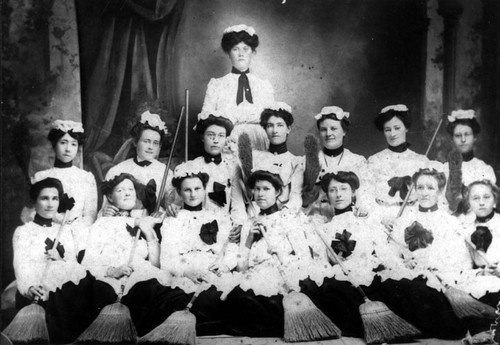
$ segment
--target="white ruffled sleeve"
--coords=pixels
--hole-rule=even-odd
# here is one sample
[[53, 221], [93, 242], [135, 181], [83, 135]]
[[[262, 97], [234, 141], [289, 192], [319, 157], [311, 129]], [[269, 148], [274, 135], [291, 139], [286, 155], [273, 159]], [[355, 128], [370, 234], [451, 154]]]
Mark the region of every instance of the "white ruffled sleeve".
[[95, 178], [93, 174], [87, 171], [86, 183], [85, 184], [86, 192], [86, 196], [84, 202], [83, 215], [83, 219], [85, 223], [89, 226], [93, 224], [97, 217], [97, 212], [98, 196], [96, 182]]
[[207, 90], [205, 96], [201, 112], [204, 113], [212, 114], [218, 110], [218, 96], [220, 93], [220, 81], [215, 78], [211, 78], [207, 86]]

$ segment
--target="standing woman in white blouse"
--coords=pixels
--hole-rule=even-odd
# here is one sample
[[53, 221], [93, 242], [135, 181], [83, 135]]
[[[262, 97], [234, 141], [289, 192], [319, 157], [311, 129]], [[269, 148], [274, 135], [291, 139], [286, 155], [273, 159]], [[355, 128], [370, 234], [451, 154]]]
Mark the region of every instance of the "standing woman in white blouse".
[[235, 125], [232, 135], [235, 143], [242, 132], [249, 133], [253, 149], [266, 150], [269, 144], [265, 131], [259, 126], [260, 115], [263, 109], [274, 102], [274, 91], [269, 81], [260, 78], [250, 72], [249, 68], [259, 43], [259, 39], [255, 32], [254, 28], [242, 24], [226, 28], [222, 37], [221, 46], [223, 50], [228, 56], [232, 65], [232, 72], [220, 78], [212, 78], [208, 84], [203, 106], [202, 113], [213, 114], [217, 112], [232, 120]]
[[[17, 282], [18, 293], [16, 297], [16, 305], [18, 309], [30, 303], [34, 300], [45, 308], [47, 325], [51, 342], [56, 343], [71, 343], [92, 322], [92, 312], [89, 306], [92, 293], [93, 279], [77, 261], [77, 252], [70, 228], [61, 229], [61, 225], [53, 222], [59, 206], [59, 201], [64, 192], [61, 182], [54, 178], [48, 177], [33, 184], [30, 191], [30, 197], [34, 205], [35, 213], [33, 220], [17, 228], [13, 237], [14, 259], [14, 269]], [[58, 243], [55, 249], [54, 247], [57, 237]]]
[[[68, 217], [68, 223], [72, 223], [72, 229], [79, 248], [83, 249], [85, 238], [86, 240], [86, 228], [93, 224], [96, 218], [97, 212], [97, 190], [95, 178], [93, 174], [77, 167], [72, 164], [84, 142], [85, 138], [84, 131], [81, 123], [72, 121], [60, 120], [55, 120], [48, 135], [48, 140], [50, 141], [55, 152], [55, 158], [54, 167], [47, 170], [37, 172], [32, 178], [32, 183], [51, 177], [60, 180], [66, 193], [75, 200], [75, 204]], [[56, 219], [63, 219], [59, 215]]]

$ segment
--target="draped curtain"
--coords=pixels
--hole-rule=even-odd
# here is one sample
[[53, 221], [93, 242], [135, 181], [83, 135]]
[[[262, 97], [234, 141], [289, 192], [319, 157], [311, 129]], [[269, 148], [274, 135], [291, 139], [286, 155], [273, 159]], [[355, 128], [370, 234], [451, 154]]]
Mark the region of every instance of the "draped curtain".
[[[184, 0], [127, 0], [112, 3], [115, 0], [109, 0], [103, 13], [106, 19], [98, 56], [88, 83], [84, 99], [85, 121], [87, 140], [84, 153], [88, 155], [100, 149], [110, 136], [116, 122], [123, 121], [121, 109], [141, 101], [154, 100], [166, 105], [167, 114], [172, 118], [176, 108], [174, 96], [176, 87], [172, 64], [173, 47], [184, 4]], [[162, 29], [158, 41], [146, 34], [153, 27]], [[175, 123], [174, 119], [167, 119], [167, 123]]]

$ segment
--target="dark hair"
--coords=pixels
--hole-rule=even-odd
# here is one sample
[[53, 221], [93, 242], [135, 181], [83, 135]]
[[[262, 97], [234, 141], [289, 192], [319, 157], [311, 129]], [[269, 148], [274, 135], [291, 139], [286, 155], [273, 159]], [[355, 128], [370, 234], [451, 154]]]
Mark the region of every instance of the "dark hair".
[[134, 125], [130, 131], [130, 133], [132, 137], [136, 143], [138, 142], [141, 136], [143, 131], [148, 129], [156, 132], [160, 134], [160, 145], [163, 141], [165, 136], [165, 133], [161, 130], [159, 128], [150, 126], [147, 122], [144, 124], [139, 121]]
[[374, 123], [376, 128], [381, 132], [383, 131], [385, 123], [389, 121], [394, 117], [396, 117], [401, 120], [406, 128], [406, 129], [410, 129], [412, 121], [409, 111], [402, 111], [390, 110], [388, 111], [383, 113], [379, 113], [376, 117]]
[[446, 127], [446, 131], [452, 136], [454, 135], [454, 130], [457, 125], [462, 125], [467, 126], [471, 128], [474, 135], [475, 137], [479, 134], [481, 129], [479, 124], [475, 117], [471, 119], [457, 119], [453, 122], [448, 122], [448, 123]]
[[233, 47], [242, 42], [251, 47], [252, 51], [255, 51], [259, 44], [259, 38], [255, 33], [252, 37], [247, 31], [239, 31], [237, 32], [232, 32], [224, 33], [221, 42], [221, 47], [225, 53], [229, 53]]
[[234, 127], [233, 122], [228, 119], [224, 117], [214, 116], [215, 115], [210, 115], [205, 119], [199, 120], [196, 126], [196, 132], [201, 136], [203, 136], [207, 128], [212, 125], [216, 125], [222, 127], [226, 129], [226, 136], [230, 136], [232, 131]]
[[182, 184], [183, 181], [188, 178], [199, 178], [202, 183], [203, 187], [206, 189], [207, 184], [209, 180], [209, 176], [207, 173], [201, 172], [197, 172], [199, 173], [191, 173], [191, 174], [179, 177], [174, 177], [172, 180], [172, 184], [180, 195], [180, 191]]
[[35, 183], [31, 185], [29, 194], [32, 202], [35, 203], [41, 191], [46, 188], [55, 188], [57, 189], [59, 198], [61, 198], [63, 194], [64, 193], [62, 184], [60, 180], [55, 178], [48, 177]]
[[482, 185], [486, 186], [490, 188], [494, 197], [495, 203], [499, 200], [498, 199], [500, 191], [499, 187], [494, 184], [488, 179], [484, 179], [482, 180], [478, 180], [473, 182], [467, 186], [464, 190], [464, 199], [465, 199], [467, 203], [470, 195], [470, 191], [474, 186], [478, 185]]
[[333, 180], [343, 183], [348, 183], [354, 193], [360, 186], [360, 182], [358, 176], [354, 172], [348, 171], [340, 171], [336, 173], [328, 173], [323, 176], [320, 181], [321, 187], [324, 192], [328, 193], [329, 184]]
[[125, 180], [128, 179], [133, 182], [136, 192], [138, 189], [138, 183], [134, 176], [128, 173], [122, 173], [118, 175], [109, 180], [103, 182], [101, 186], [101, 190], [103, 194], [107, 196], [110, 195], [115, 187]]
[[57, 143], [65, 134], [69, 134], [73, 139], [77, 140], [79, 146], [83, 146], [84, 143], [86, 138], [84, 133], [82, 132], [72, 132], [74, 131], [70, 130], [67, 132], [61, 130], [56, 128], [52, 128], [49, 132], [48, 135], [48, 139], [51, 143], [53, 148], [54, 147], [55, 147]]
[[261, 170], [257, 170], [251, 174], [248, 180], [248, 185], [250, 189], [254, 189], [257, 181], [266, 181], [270, 182], [277, 191], [281, 192], [284, 185], [284, 184], [280, 176], [276, 174], [271, 173], [267, 171]]
[[444, 173], [440, 172], [439, 173], [436, 169], [426, 168], [422, 168], [424, 169], [420, 169], [413, 175], [412, 180], [415, 185], [416, 186], [418, 179], [422, 176], [431, 176], [436, 178], [438, 184], [438, 188], [441, 192], [442, 191], [446, 184], [446, 177]]
[[289, 129], [291, 127], [294, 121], [292, 114], [287, 111], [283, 109], [281, 109], [275, 110], [266, 108], [262, 112], [260, 116], [260, 125], [265, 129], [269, 120], [269, 118], [273, 116], [278, 117], [283, 119]]
[[340, 120], [337, 118], [336, 114], [332, 113], [331, 114], [327, 114], [323, 115], [322, 116], [321, 118], [317, 120], [317, 125], [318, 131], [320, 128], [320, 124], [324, 121], [328, 119], [331, 119], [336, 121], [340, 121], [341, 126], [345, 133], [347, 133], [349, 129], [350, 125], [350, 123], [349, 119], [345, 117]]

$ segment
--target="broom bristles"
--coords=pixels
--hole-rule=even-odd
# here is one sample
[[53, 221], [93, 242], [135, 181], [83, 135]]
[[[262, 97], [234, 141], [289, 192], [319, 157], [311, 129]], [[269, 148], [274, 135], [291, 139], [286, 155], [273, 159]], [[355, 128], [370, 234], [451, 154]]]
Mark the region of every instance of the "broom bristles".
[[450, 287], [445, 291], [445, 295], [451, 304], [452, 308], [455, 313], [460, 319], [468, 317], [473, 317], [493, 319], [495, 318], [495, 308], [494, 308], [475, 299], [467, 293], [461, 290], [454, 288]]
[[366, 344], [375, 344], [389, 342], [410, 340], [421, 335], [421, 332], [415, 327], [391, 311], [383, 302], [377, 301], [372, 301], [365, 297], [365, 302], [360, 305], [359, 309], [363, 324]]
[[119, 302], [104, 307], [98, 316], [93, 322], [77, 339], [77, 343], [137, 343], [137, 335], [135, 327], [132, 321], [128, 307]]
[[341, 335], [341, 330], [320, 310], [313, 303], [305, 294], [297, 292], [292, 292], [284, 296], [283, 300], [284, 314], [284, 340], [287, 342], [294, 342], [309, 341], [333, 338], [339, 338]]
[[3, 333], [14, 343], [43, 343], [45, 344], [49, 342], [49, 335], [46, 323], [45, 311], [40, 305], [33, 303], [21, 309], [16, 315], [12, 322], [4, 329]]
[[188, 310], [176, 311], [168, 317], [165, 321], [150, 332], [139, 339], [139, 343], [160, 344], [192, 345], [196, 345], [196, 317]]
[[238, 139], [238, 153], [241, 164], [242, 171], [244, 180], [246, 182], [250, 175], [253, 167], [253, 163], [252, 148], [250, 138], [247, 133], [242, 133]]

